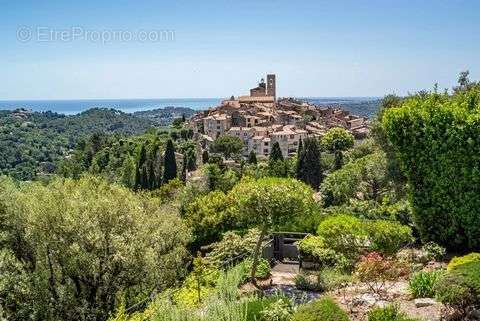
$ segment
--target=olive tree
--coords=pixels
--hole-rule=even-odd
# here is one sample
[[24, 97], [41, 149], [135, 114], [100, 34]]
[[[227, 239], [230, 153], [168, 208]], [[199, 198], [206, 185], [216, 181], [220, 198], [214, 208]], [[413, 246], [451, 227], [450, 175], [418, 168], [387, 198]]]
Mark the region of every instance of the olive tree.
[[245, 179], [238, 184], [230, 191], [229, 195], [233, 203], [232, 208], [239, 222], [248, 226], [258, 227], [261, 231], [254, 250], [251, 277], [253, 283], [255, 284], [255, 276], [262, 243], [266, 235], [269, 230], [299, 219], [301, 217], [308, 217], [313, 215], [315, 204], [313, 196], [313, 191], [310, 187], [303, 183], [294, 179], [270, 177], [256, 180], [250, 179]]
[[125, 295], [126, 304], [130, 305], [154, 291], [161, 291], [170, 286], [184, 273], [183, 263], [188, 254], [185, 247], [190, 237], [187, 229], [174, 211], [161, 206], [160, 201], [143, 194], [136, 194], [128, 189], [93, 177], [86, 177], [77, 181], [56, 179], [47, 185], [30, 183], [17, 188], [6, 182], [0, 181], [0, 212], [3, 220], [0, 226], [0, 235], [8, 235], [7, 239], [2, 239], [2, 252], [0, 256], [0, 273], [19, 283], [16, 287], [0, 282], [0, 303], [9, 320], [22, 320], [26, 314], [33, 320], [105, 320], [118, 303], [119, 295]]

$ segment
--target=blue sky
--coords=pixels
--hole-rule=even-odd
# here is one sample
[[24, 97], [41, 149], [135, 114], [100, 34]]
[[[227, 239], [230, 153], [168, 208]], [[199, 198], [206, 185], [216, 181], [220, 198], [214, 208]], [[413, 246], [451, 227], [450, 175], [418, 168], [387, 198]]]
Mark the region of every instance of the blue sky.
[[[472, 79], [480, 79], [480, 1], [445, 0], [427, 1], [388, 0], [352, 1], [249, 1], [181, 1], [29, 1], [0, 0], [0, 99], [147, 98], [224, 97], [246, 93], [266, 73], [277, 73], [279, 96], [379, 96], [394, 92], [401, 95], [413, 91], [432, 87], [435, 82], [442, 88], [454, 86], [459, 71], [470, 69]], [[74, 41], [18, 41], [18, 28], [27, 28], [35, 38], [39, 30], [68, 31], [74, 28], [83, 32], [121, 31], [135, 34], [139, 31], [174, 30], [175, 41], [146, 42], [132, 41], [112, 41], [104, 43], [81, 36]]]

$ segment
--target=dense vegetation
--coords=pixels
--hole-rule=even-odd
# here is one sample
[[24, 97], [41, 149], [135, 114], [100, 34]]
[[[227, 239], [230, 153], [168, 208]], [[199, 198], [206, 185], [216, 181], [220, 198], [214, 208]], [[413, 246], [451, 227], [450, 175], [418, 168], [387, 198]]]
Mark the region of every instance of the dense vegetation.
[[447, 93], [440, 94], [436, 92], [415, 95], [404, 100], [399, 107], [387, 110], [383, 116], [383, 123], [388, 137], [396, 149], [404, 172], [408, 180], [412, 207], [417, 226], [424, 240], [437, 242], [453, 249], [480, 249], [480, 243], [480, 205], [479, 190], [480, 172], [479, 164], [480, 146], [479, 142], [480, 132], [479, 120], [480, 110], [480, 85], [466, 83], [451, 95]]
[[[437, 268], [438, 261], [447, 258], [445, 247], [464, 250], [479, 248], [478, 183], [478, 115], [480, 87], [463, 74], [453, 93], [421, 92], [405, 98], [389, 95], [384, 98], [377, 120], [372, 120], [370, 137], [357, 142], [346, 130], [332, 128], [321, 138], [309, 137], [302, 141], [295, 157], [286, 158], [275, 144], [269, 157], [243, 156], [244, 143], [236, 137], [224, 136], [217, 138], [207, 151], [200, 147], [182, 116], [176, 119], [169, 130], [149, 129], [136, 120], [121, 127], [118, 122], [132, 116], [105, 110], [94, 110], [71, 118], [50, 113], [29, 115], [2, 125], [24, 133], [22, 144], [10, 150], [32, 156], [31, 162], [21, 162], [3, 171], [16, 179], [0, 177], [0, 320], [144, 320], [193, 321], [226, 320], [236, 321], [349, 320], [348, 299], [335, 297], [337, 290], [360, 284], [357, 290], [382, 301], [389, 301], [387, 286], [402, 279], [412, 298], [435, 297], [463, 320], [480, 304], [479, 253], [472, 253], [452, 259], [446, 269]], [[304, 270], [294, 279], [297, 290], [330, 292], [320, 299], [307, 302], [284, 293], [247, 292], [272, 275], [270, 262], [260, 256], [271, 234], [276, 231], [309, 232], [298, 244], [301, 261], [313, 268]], [[40, 157], [30, 151], [52, 147], [52, 179], [33, 182], [22, 182], [18, 179], [34, 178]], [[402, 311], [400, 305], [387, 305], [366, 311], [364, 320], [413, 320]], [[94, 117], [83, 125], [74, 122], [62, 131], [60, 124], [69, 124], [77, 117], [86, 119]], [[40, 136], [31, 149], [24, 149], [31, 134]], [[43, 129], [34, 117], [50, 117]], [[21, 176], [29, 169], [33, 176]]]
[[94, 133], [117, 133], [121, 135], [134, 135], [143, 133], [154, 125], [150, 120], [135, 117], [129, 114], [110, 109], [92, 109], [77, 115], [70, 116], [49, 112], [28, 112], [23, 110], [11, 111], [0, 111], [0, 169], [0, 173], [22, 180], [32, 180], [41, 175], [54, 173], [56, 167], [56, 162], [69, 153], [82, 137], [87, 137]]

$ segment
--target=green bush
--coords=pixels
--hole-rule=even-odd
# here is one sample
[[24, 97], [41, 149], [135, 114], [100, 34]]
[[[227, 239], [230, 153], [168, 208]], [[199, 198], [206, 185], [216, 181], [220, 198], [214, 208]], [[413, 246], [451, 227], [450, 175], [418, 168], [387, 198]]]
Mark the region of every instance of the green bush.
[[295, 278], [295, 285], [297, 289], [308, 291], [321, 291], [325, 290], [322, 283], [321, 282], [318, 274], [301, 272], [303, 273], [296, 274], [298, 275]]
[[389, 255], [393, 255], [399, 251], [403, 247], [407, 245], [413, 241], [411, 228], [397, 222], [381, 220], [377, 220], [366, 224], [371, 242], [371, 250], [380, 252]]
[[469, 254], [464, 256], [458, 257], [454, 257], [449, 263], [447, 267], [447, 270], [453, 270], [462, 265], [468, 263], [478, 261], [480, 261], [480, 253], [477, 253], [473, 252]]
[[346, 312], [341, 309], [333, 299], [328, 297], [324, 297], [316, 301], [300, 306], [293, 316], [292, 320], [295, 321], [348, 321], [349, 318]]
[[443, 246], [460, 250], [480, 248], [480, 230], [478, 222], [480, 221], [480, 183], [480, 172], [476, 167], [480, 153], [479, 139], [480, 135], [479, 117], [480, 113], [480, 86], [474, 86], [470, 89], [457, 91], [454, 95], [433, 92], [422, 95], [417, 95], [404, 99], [400, 107], [385, 110], [382, 119], [382, 125], [390, 142], [395, 149], [410, 187], [410, 194], [416, 225], [420, 232], [422, 239], [435, 242]]
[[325, 268], [320, 271], [318, 276], [319, 282], [325, 290], [332, 290], [337, 288], [344, 287], [349, 283], [353, 281], [353, 276], [338, 269], [329, 268]]
[[265, 308], [261, 313], [261, 321], [291, 321], [292, 317], [293, 309], [290, 301], [283, 299], [278, 299]]
[[[260, 258], [258, 264], [256, 273], [256, 277], [260, 279], [265, 279], [269, 277], [271, 272], [271, 268], [269, 263], [266, 259]], [[252, 266], [252, 259], [248, 259], [244, 260], [241, 264], [244, 270], [244, 274], [243, 276], [244, 280], [247, 280], [250, 276], [250, 274]]]
[[337, 215], [326, 218], [323, 222], [320, 223], [317, 231], [318, 235], [323, 238], [326, 247], [343, 254], [350, 258], [358, 256], [362, 247], [366, 247], [368, 244], [368, 233], [366, 230], [362, 220], [356, 218], [348, 215]]
[[333, 267], [342, 264], [346, 259], [343, 255], [330, 248], [327, 248], [324, 241], [322, 237], [309, 235], [302, 240], [298, 242], [299, 251], [303, 261], [311, 261], [317, 264], [321, 267]]
[[278, 300], [278, 298], [276, 297], [265, 297], [261, 298], [255, 298], [251, 300], [246, 303], [246, 311], [247, 309], [246, 317], [246, 321], [257, 321], [261, 319], [261, 312], [267, 309], [272, 304]]
[[[354, 259], [365, 249], [380, 252], [387, 255], [393, 255], [412, 241], [412, 232], [410, 228], [397, 222], [382, 220], [368, 221], [347, 215], [342, 214], [329, 217], [322, 222], [318, 227], [319, 243], [323, 244], [325, 248], [332, 249], [338, 253], [345, 255], [347, 258]], [[311, 243], [310, 247], [314, 248]]]
[[439, 245], [434, 242], [428, 242], [422, 246], [422, 250], [426, 253], [429, 260], [442, 260], [446, 253], [446, 249], [443, 247]]
[[437, 300], [453, 308], [464, 311], [467, 307], [480, 303], [480, 261], [472, 261], [457, 266], [452, 270], [447, 271], [447, 273], [438, 280], [434, 288]]
[[412, 296], [416, 298], [434, 297], [435, 293], [434, 292], [434, 287], [437, 281], [443, 272], [441, 271], [434, 271], [430, 272], [418, 272], [413, 275], [409, 281], [409, 289]]
[[390, 305], [382, 308], [376, 308], [372, 310], [368, 313], [368, 321], [415, 321], [419, 319], [417, 319], [408, 317], [406, 314], [400, 311], [398, 306], [394, 305]]
[[206, 254], [206, 259], [209, 264], [217, 266], [229, 260], [235, 259], [240, 256], [247, 256], [252, 254], [260, 232], [256, 229], [251, 229], [243, 236], [238, 233], [231, 231], [224, 233], [222, 240], [212, 244], [205, 248], [210, 251]]

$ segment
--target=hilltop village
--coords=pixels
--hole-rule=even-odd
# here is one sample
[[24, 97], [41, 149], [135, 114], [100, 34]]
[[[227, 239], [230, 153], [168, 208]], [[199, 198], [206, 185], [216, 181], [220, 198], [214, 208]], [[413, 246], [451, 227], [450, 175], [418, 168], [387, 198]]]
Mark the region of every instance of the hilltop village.
[[299, 141], [309, 136], [322, 137], [330, 128], [337, 127], [345, 128], [358, 139], [365, 138], [368, 132], [368, 119], [350, 114], [350, 112], [339, 108], [327, 107], [322, 107], [293, 98], [283, 98], [277, 99], [276, 88], [276, 76], [268, 73], [266, 80], [262, 79], [255, 88], [250, 89], [250, 95], [233, 97], [224, 101], [218, 106], [192, 116], [189, 123], [194, 132], [197, 139], [201, 142], [203, 147], [207, 148], [218, 136], [227, 135], [235, 136], [242, 139], [245, 145], [243, 153], [245, 156], [253, 150], [258, 156], [266, 156], [270, 154], [271, 148], [275, 142], [279, 143], [282, 153], [286, 157], [295, 153], [298, 148]]

